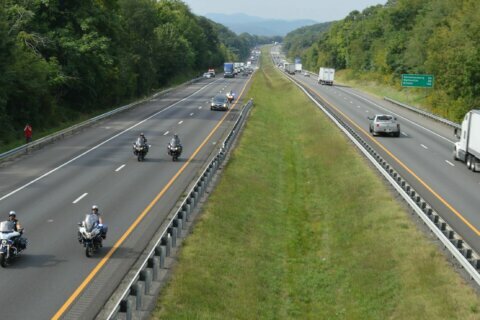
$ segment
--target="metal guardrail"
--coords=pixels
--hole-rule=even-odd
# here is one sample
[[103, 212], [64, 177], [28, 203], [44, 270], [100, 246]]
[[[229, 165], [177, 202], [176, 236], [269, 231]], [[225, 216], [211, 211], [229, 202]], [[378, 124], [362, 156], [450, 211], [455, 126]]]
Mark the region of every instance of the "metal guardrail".
[[390, 98], [386, 97], [383, 99], [397, 105], [410, 110], [414, 112], [447, 125], [456, 128], [461, 129], [461, 125], [459, 124], [443, 118], [415, 107], [405, 104]]
[[480, 255], [471, 248], [455, 231], [450, 225], [435, 212], [431, 205], [423, 199], [415, 189], [407, 183], [405, 179], [351, 127], [337, 115], [325, 107], [328, 103], [315, 95], [311, 93], [309, 89], [305, 88], [296, 80], [292, 76], [284, 75], [301, 89], [355, 144], [385, 177], [410, 206], [429, 229], [435, 234], [437, 238], [459, 263], [475, 283], [480, 286]]
[[[130, 320], [135, 318], [134, 313], [142, 311], [144, 296], [151, 295], [152, 282], [162, 280], [159, 274], [161, 269], [165, 268], [165, 263], [166, 257], [170, 256], [171, 249], [177, 246], [177, 240], [181, 235], [182, 230], [187, 227], [187, 222], [191, 221], [191, 216], [196, 206], [199, 202], [216, 172], [225, 159], [228, 152], [245, 121], [249, 111], [253, 105], [253, 100], [249, 100], [244, 106], [232, 129], [225, 139], [218, 153], [210, 162], [196, 181], [169, 222], [166, 227], [161, 233], [158, 240], [148, 252], [145, 259], [132, 278], [125, 287], [117, 300], [111, 306], [107, 305], [101, 313], [103, 316], [97, 317], [97, 319], [116, 319], [118, 318]], [[121, 292], [122, 288], [117, 289]]]
[[105, 113], [62, 130], [26, 144], [0, 154], [0, 162], [12, 157], [27, 153], [27, 151], [53, 142], [93, 124], [94, 123], [119, 113], [130, 109], [153, 98], [164, 95], [180, 87], [188, 85], [196, 82], [203, 78], [195, 78], [178, 86], [161, 91], [143, 99], [134, 102]]

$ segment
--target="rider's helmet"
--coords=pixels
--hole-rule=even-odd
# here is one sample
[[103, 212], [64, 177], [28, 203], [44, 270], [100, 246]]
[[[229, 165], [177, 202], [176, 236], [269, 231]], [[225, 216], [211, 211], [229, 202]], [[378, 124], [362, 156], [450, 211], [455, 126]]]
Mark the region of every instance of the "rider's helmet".
[[139, 134], [141, 135], [139, 136], [144, 137], [144, 133], [143, 132]]
[[12, 211], [9, 212], [9, 217], [14, 217], [15, 219], [16, 215], [16, 212], [12, 210]]
[[97, 212], [98, 214], [98, 210], [99, 210], [97, 205], [93, 205], [92, 208], [92, 212], [96, 214]]

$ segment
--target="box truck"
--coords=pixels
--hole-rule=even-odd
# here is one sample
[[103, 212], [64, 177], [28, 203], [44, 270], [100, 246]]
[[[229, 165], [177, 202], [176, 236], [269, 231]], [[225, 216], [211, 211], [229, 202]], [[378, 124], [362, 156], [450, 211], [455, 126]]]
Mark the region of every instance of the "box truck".
[[325, 85], [323, 84], [329, 85], [333, 85], [335, 72], [335, 69], [329, 68], [321, 67], [319, 71], [318, 82], [320, 84]]
[[299, 58], [295, 58], [295, 70], [296, 72], [300, 72], [301, 74], [302, 70], [302, 66], [301, 59]]
[[284, 63], [284, 68], [285, 72], [286, 72], [290, 74], [295, 74], [295, 65], [290, 63]]
[[235, 77], [234, 70], [234, 64], [231, 62], [228, 62], [224, 63], [224, 78], [231, 78]]
[[453, 160], [459, 160], [465, 162], [468, 168], [473, 171], [480, 171], [480, 110], [470, 110], [465, 116], [460, 129], [456, 128], [455, 131], [455, 136], [460, 140], [454, 144]]

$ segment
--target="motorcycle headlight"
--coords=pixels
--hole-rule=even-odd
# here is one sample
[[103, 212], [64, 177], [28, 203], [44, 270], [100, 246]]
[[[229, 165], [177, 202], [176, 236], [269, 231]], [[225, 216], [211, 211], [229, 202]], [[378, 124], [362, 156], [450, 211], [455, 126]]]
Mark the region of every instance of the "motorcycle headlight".
[[228, 104], [223, 104], [223, 107], [226, 107], [227, 105]]
[[3, 244], [1, 245], [7, 245], [8, 241], [9, 240], [3, 239], [1, 243]]

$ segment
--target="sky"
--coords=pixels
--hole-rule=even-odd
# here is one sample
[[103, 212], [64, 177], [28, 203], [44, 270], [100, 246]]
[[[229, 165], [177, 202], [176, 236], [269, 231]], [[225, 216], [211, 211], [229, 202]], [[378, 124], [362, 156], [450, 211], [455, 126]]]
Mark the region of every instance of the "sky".
[[192, 10], [196, 15], [204, 15], [208, 13], [220, 13], [224, 14], [243, 13], [248, 15], [260, 17], [286, 20], [311, 19], [320, 22], [324, 22], [343, 19], [353, 10], [357, 10], [361, 11], [369, 6], [379, 4], [385, 4], [388, 0], [288, 0], [208, 0], [183, 0]]

